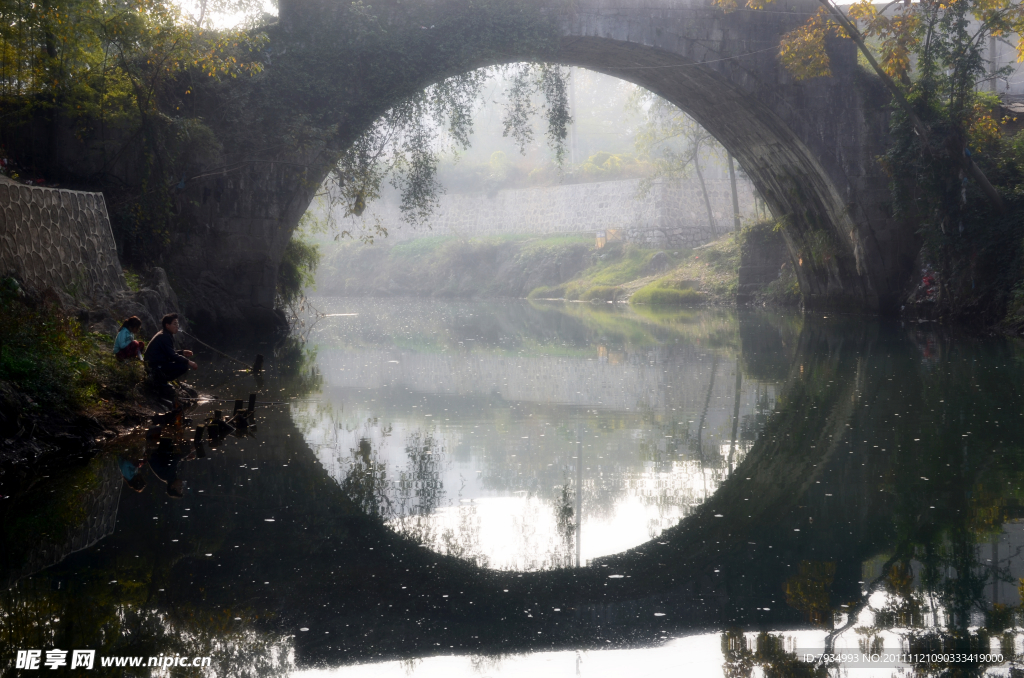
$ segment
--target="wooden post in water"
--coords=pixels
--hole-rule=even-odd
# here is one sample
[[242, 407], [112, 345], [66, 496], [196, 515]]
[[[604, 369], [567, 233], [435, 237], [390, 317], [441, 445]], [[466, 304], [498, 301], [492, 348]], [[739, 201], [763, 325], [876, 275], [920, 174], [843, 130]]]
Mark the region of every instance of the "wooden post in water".
[[257, 394], [251, 393], [248, 400], [248, 412], [250, 415], [253, 414], [255, 407]]
[[263, 354], [257, 354], [254, 363], [252, 367], [252, 372], [255, 374], [259, 374], [262, 369], [264, 358]]

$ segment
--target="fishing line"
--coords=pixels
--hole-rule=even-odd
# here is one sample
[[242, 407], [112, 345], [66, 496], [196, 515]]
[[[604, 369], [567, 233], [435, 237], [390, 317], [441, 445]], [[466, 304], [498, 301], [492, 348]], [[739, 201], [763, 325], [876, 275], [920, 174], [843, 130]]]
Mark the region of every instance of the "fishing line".
[[[319, 400], [294, 400], [290, 401], [257, 401], [253, 404], [262, 405], [287, 405], [303, 403], [319, 403]], [[216, 402], [234, 402], [239, 399], [221, 398], [216, 398], [202, 397], [202, 396], [198, 399], [201, 403]]]
[[193, 335], [179, 329], [180, 333], [189, 337], [218, 354], [240, 364], [250, 368], [251, 366], [244, 362], [227, 354], [204, 342]]

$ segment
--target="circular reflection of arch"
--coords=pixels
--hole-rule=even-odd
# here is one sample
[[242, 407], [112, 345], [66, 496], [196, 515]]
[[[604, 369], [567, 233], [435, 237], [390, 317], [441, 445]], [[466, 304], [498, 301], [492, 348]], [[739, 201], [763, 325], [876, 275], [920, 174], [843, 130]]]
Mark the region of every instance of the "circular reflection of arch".
[[[389, 337], [412, 321], [403, 302], [374, 303], [374, 309], [390, 322], [360, 314], [335, 341], [347, 348], [318, 350], [319, 371], [325, 375], [325, 397], [345, 404], [344, 412], [328, 416], [313, 404], [299, 410], [305, 436], [326, 471], [361, 512], [379, 519], [397, 534], [442, 555], [453, 556], [490, 570], [531, 571], [570, 568], [642, 546], [692, 515], [712, 497], [744, 459], [773, 410], [778, 384], [739, 379], [736, 358], [693, 344], [671, 342], [655, 355], [645, 347], [635, 359], [615, 363], [540, 351], [492, 354], [487, 348], [469, 358], [388, 345], [382, 347], [352, 347], [343, 337], [363, 335], [361, 322]], [[485, 325], [512, 326], [505, 312], [480, 320]], [[778, 333], [767, 325], [761, 333]]]

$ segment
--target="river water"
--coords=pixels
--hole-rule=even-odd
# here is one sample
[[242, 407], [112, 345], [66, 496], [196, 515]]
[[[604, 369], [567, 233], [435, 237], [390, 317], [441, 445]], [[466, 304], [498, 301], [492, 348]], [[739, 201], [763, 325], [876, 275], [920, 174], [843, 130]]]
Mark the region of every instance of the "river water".
[[[0, 503], [0, 537], [5, 591], [0, 599], [0, 665], [14, 669], [18, 650], [93, 649], [102, 657], [211, 657], [209, 668], [171, 668], [172, 675], [466, 676], [777, 675], [1010, 675], [1024, 650], [1020, 589], [1024, 575], [1021, 482], [1024, 475], [1020, 346], [1004, 339], [963, 336], [934, 325], [885, 322], [863, 317], [706, 310], [655, 315], [615, 305], [320, 298], [313, 316], [288, 341], [231, 348], [248, 363], [255, 352], [267, 355], [266, 373], [257, 378], [219, 355], [201, 355], [195, 386], [211, 398], [190, 415], [194, 423], [254, 392], [259, 400], [254, 427], [196, 447], [187, 425], [171, 450], [155, 451], [141, 437], [119, 441], [89, 461], [52, 468], [35, 485]], [[845, 656], [830, 669], [803, 660], [826, 649]]]

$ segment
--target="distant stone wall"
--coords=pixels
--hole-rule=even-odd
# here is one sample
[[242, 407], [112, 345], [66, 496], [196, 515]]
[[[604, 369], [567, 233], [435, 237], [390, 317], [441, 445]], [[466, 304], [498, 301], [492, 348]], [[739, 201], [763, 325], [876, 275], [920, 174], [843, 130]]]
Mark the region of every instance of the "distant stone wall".
[[[622, 229], [629, 241], [660, 247], [690, 248], [703, 244], [732, 229], [733, 222], [730, 184], [728, 180], [708, 180], [706, 184], [716, 224], [709, 224], [702, 191], [696, 181], [658, 181], [643, 199], [637, 199], [640, 180], [630, 180], [499, 191], [492, 196], [477, 194], [447, 194], [441, 197], [439, 207], [427, 224], [413, 228], [402, 222], [398, 208], [391, 204], [378, 205], [369, 215], [369, 220], [379, 219], [389, 232], [389, 240], [403, 240], [430, 235], [458, 235], [468, 237], [501, 234], [532, 233], [593, 233], [610, 229]], [[737, 186], [741, 217], [748, 218], [754, 215], [753, 190], [748, 182], [740, 182]]]
[[40, 290], [51, 288], [58, 292], [76, 297], [82, 294], [88, 297], [111, 297], [127, 290], [102, 194], [57, 189], [23, 186], [7, 180], [0, 184], [0, 275], [13, 275], [25, 283]]

